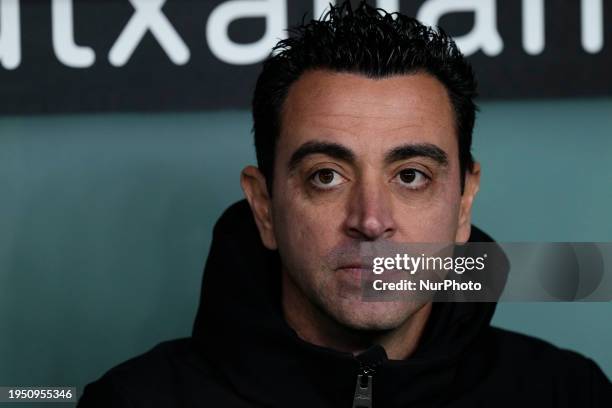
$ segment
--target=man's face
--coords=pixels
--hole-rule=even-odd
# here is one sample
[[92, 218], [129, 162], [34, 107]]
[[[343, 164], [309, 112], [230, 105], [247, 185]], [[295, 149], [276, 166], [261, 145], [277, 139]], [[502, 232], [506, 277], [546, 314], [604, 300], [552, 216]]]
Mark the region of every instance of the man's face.
[[360, 288], [361, 274], [367, 266], [359, 264], [359, 247], [365, 242], [386, 243], [465, 242], [469, 235], [469, 215], [472, 198], [478, 187], [468, 180], [465, 195], [461, 194], [457, 135], [452, 107], [444, 86], [432, 76], [422, 73], [374, 80], [361, 75], [317, 70], [306, 73], [291, 86], [283, 106], [281, 130], [276, 150], [273, 191], [269, 204], [269, 224], [258, 222], [263, 241], [270, 248], [278, 248], [282, 260], [283, 270], [309, 301], [341, 324], [356, 329], [390, 329], [398, 326], [422, 305], [406, 302], [363, 302]]

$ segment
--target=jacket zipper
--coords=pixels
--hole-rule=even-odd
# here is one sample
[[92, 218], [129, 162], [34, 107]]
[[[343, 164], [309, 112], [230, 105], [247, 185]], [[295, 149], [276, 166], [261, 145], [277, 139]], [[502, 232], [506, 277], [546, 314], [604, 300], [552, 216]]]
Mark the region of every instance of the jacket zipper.
[[375, 372], [375, 367], [368, 365], [362, 363], [358, 372], [352, 408], [373, 408], [372, 397], [373, 376]]

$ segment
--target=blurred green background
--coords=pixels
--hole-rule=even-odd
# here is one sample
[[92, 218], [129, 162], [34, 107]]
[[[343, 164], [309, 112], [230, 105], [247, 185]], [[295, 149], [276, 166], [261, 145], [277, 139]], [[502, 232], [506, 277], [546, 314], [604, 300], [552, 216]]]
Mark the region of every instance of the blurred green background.
[[[121, 361], [146, 351], [160, 341], [189, 335], [199, 298], [201, 276], [215, 220], [228, 205], [242, 197], [238, 173], [244, 165], [255, 162], [250, 131], [250, 114], [245, 111], [169, 114], [117, 114], [5, 117], [0, 119], [0, 385], [73, 385], [80, 388]], [[579, 100], [482, 102], [475, 136], [474, 153], [483, 165], [482, 183], [473, 221], [499, 241], [612, 241], [612, 99]], [[499, 305], [493, 324], [544, 338], [558, 346], [574, 349], [595, 360], [612, 378], [612, 303], [534, 303]]]

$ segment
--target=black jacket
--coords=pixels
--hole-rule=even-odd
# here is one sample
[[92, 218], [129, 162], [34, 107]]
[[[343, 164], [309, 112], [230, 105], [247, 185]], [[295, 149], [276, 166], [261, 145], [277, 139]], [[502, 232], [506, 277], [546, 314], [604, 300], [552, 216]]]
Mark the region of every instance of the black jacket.
[[[388, 361], [380, 347], [374, 347], [356, 358], [350, 354], [312, 345], [301, 340], [282, 318], [280, 300], [279, 255], [265, 249], [261, 243], [247, 203], [243, 201], [229, 208], [215, 226], [212, 244], [204, 275], [201, 301], [191, 337], [162, 343], [151, 350], [112, 369], [101, 378], [87, 386], [79, 403], [78, 408], [103, 407], [320, 407], [350, 408], [353, 403], [357, 377], [364, 365], [373, 367], [373, 406], [377, 408], [396, 407], [612, 407], [612, 385], [595, 363], [573, 352], [559, 349], [543, 341], [489, 326], [495, 307], [495, 303], [435, 303], [420, 344], [415, 353], [405, 361]], [[486, 242], [492, 239], [474, 227], [470, 241]]]

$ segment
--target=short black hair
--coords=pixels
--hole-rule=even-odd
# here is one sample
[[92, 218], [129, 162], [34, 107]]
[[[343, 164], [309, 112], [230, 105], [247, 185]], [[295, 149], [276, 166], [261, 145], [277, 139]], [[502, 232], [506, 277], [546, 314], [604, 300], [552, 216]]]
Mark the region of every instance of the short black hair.
[[371, 6], [363, 1], [354, 9], [348, 0], [337, 6], [330, 5], [330, 10], [321, 19], [302, 24], [290, 30], [288, 38], [278, 42], [264, 63], [262, 71], [257, 81], [252, 103], [253, 129], [258, 165], [266, 180], [269, 195], [272, 191], [276, 143], [280, 134], [282, 107], [290, 87], [304, 72], [320, 69], [359, 74], [375, 79], [423, 72], [435, 76], [445, 87], [454, 110], [458, 140], [461, 181], [461, 189], [463, 193], [466, 171], [472, 171], [474, 162], [471, 152], [472, 135], [477, 107], [473, 99], [477, 96], [476, 82], [472, 68], [449, 35], [439, 28], [434, 28], [424, 25], [415, 19], [398, 13], [389, 13]]

